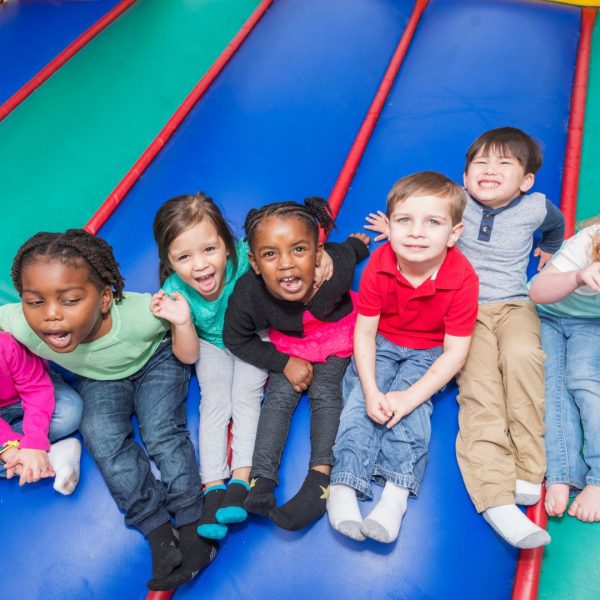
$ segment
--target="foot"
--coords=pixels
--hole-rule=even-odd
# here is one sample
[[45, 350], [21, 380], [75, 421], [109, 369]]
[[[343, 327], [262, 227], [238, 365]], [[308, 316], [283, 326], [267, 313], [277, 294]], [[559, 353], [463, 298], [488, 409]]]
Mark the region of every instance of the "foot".
[[67, 438], [52, 444], [48, 457], [56, 475], [53, 486], [56, 491], [64, 495], [69, 495], [73, 493], [79, 481], [80, 473], [81, 444], [77, 438]]
[[541, 483], [534, 483], [521, 479], [517, 479], [515, 489], [515, 504], [528, 506], [537, 504], [539, 502], [541, 495]]
[[329, 491], [329, 495], [326, 503], [328, 516], [331, 526], [337, 531], [348, 537], [358, 541], [364, 541], [365, 537], [360, 530], [362, 522], [362, 517], [356, 495], [356, 491], [351, 487], [343, 484], [330, 485]]
[[269, 511], [269, 517], [277, 526], [290, 531], [298, 531], [320, 518], [326, 512], [326, 503], [329, 492], [329, 486], [330, 476], [318, 471], [310, 469], [300, 489], [295, 496], [283, 505]]
[[216, 540], [223, 539], [227, 533], [227, 526], [223, 524], [218, 523], [216, 519], [216, 513], [221, 506], [226, 493], [225, 485], [214, 485], [204, 491], [202, 511], [197, 529], [197, 534], [206, 538]]
[[408, 489], [396, 485], [388, 481], [386, 483], [379, 502], [370, 513], [363, 521], [361, 527], [361, 532], [367, 537], [385, 543], [390, 543], [396, 540], [398, 536], [402, 520], [406, 510], [409, 493]]
[[582, 491], [577, 495], [569, 507], [568, 514], [584, 522], [596, 522], [600, 521], [600, 486], [586, 485]]
[[173, 590], [185, 584], [195, 577], [214, 560], [218, 552], [218, 548], [215, 542], [199, 537], [196, 532], [199, 525], [199, 520], [191, 524], [179, 528], [179, 547], [183, 558], [181, 564], [167, 576], [162, 578], [154, 578], [148, 582], [148, 589], [155, 591], [162, 591]]
[[570, 486], [568, 484], [556, 483], [547, 486], [544, 504], [547, 515], [554, 517], [561, 517], [563, 516], [569, 501]]
[[275, 481], [264, 477], [251, 478], [249, 491], [244, 503], [244, 507], [249, 513], [261, 515], [265, 517], [269, 515], [269, 511], [275, 507], [275, 497], [273, 492], [276, 485]]
[[498, 534], [506, 541], [515, 547], [524, 549], [535, 548], [548, 544], [551, 539], [548, 533], [534, 523], [513, 504], [493, 507], [486, 510], [482, 513], [483, 517]]
[[236, 479], [232, 479], [229, 484], [220, 508], [216, 512], [216, 522], [223, 524], [230, 524], [239, 523], [245, 521], [248, 515], [247, 511], [243, 506], [245, 500], [248, 494], [249, 484], [244, 481]]
[[178, 545], [179, 540], [177, 531], [171, 523], [167, 522], [154, 530], [147, 536], [150, 545], [152, 557], [152, 574], [154, 579], [158, 579], [166, 577], [170, 574], [182, 563], [183, 557]]

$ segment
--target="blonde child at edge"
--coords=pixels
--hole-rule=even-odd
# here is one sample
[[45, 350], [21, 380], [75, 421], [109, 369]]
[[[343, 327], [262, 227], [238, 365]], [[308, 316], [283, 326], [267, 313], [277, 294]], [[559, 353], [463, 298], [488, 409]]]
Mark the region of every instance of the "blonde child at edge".
[[566, 509], [571, 493], [577, 494], [567, 511], [569, 515], [586, 522], [600, 521], [600, 217], [596, 217], [574, 236], [565, 242], [550, 264], [532, 281], [529, 294], [531, 299], [537, 303], [541, 322], [542, 343], [546, 358], [546, 409], [545, 413], [547, 470], [545, 507], [549, 516], [562, 517]]

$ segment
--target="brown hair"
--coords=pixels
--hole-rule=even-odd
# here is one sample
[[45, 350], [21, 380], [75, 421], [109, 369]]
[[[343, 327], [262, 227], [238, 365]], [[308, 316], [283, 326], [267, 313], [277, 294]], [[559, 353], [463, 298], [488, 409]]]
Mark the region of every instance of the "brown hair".
[[510, 127], [502, 127], [487, 131], [479, 136], [471, 145], [466, 153], [465, 168], [465, 173], [476, 155], [481, 151], [485, 153], [491, 150], [502, 156], [512, 156], [520, 163], [526, 174], [536, 174], [542, 164], [542, 153], [539, 144], [530, 136], [518, 128]]
[[467, 199], [464, 189], [444, 175], [433, 171], [423, 171], [406, 176], [396, 182], [388, 194], [387, 201], [386, 213], [389, 218], [395, 207], [399, 202], [403, 202], [410, 197], [417, 195], [431, 195], [449, 200], [450, 206], [450, 214], [453, 226], [461, 222]]
[[183, 232], [201, 222], [204, 218], [208, 218], [214, 226], [219, 237], [223, 240], [232, 262], [233, 272], [237, 272], [238, 259], [235, 246], [235, 238], [232, 233], [220, 210], [211, 198], [202, 191], [192, 195], [180, 195], [165, 202], [155, 215], [153, 226], [154, 237], [158, 247], [159, 261], [159, 278], [161, 286], [173, 271], [168, 258], [169, 248], [175, 239]]

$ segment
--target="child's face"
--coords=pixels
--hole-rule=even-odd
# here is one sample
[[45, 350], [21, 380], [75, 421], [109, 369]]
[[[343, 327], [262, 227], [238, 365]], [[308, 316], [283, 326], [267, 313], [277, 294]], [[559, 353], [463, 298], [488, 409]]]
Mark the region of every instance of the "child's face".
[[87, 265], [67, 265], [58, 260], [49, 260], [39, 259], [25, 267], [22, 272], [22, 303], [24, 315], [31, 329], [55, 352], [64, 353], [73, 351], [79, 344], [94, 341], [109, 332], [112, 324], [109, 313], [113, 297], [111, 288], [107, 285], [101, 291], [87, 276]]
[[258, 225], [254, 238], [252, 251], [249, 256], [252, 267], [257, 275], [261, 275], [266, 286], [271, 295], [279, 299], [289, 301], [307, 301], [312, 296], [316, 265], [320, 264], [324, 244], [317, 243], [307, 224], [301, 219], [293, 217], [286, 218], [268, 217]]
[[450, 200], [441, 197], [426, 195], [414, 195], [401, 202], [397, 202], [390, 216], [387, 233], [389, 240], [398, 260], [400, 267], [409, 266], [413, 269], [426, 270], [438, 264], [445, 257], [447, 249], [455, 244], [463, 228], [462, 222], [453, 226], [450, 211]]
[[511, 155], [505, 156], [501, 155], [492, 148], [487, 148], [484, 155], [483, 149], [479, 151], [470, 164], [464, 176], [464, 185], [471, 196], [483, 205], [494, 209], [504, 206], [523, 193], [527, 192], [533, 185], [535, 177], [532, 173], [526, 174], [523, 167], [515, 157]]
[[181, 279], [195, 290], [206, 300], [211, 301], [217, 300], [223, 289], [225, 282], [228, 253], [223, 239], [219, 236], [215, 227], [210, 219], [205, 218], [197, 224], [181, 233], [170, 245], [168, 255], [169, 261], [171, 266]]

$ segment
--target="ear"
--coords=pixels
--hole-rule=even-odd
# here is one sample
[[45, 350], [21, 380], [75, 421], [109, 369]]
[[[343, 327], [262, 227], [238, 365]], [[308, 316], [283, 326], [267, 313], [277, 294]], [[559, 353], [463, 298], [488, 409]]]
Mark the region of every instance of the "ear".
[[255, 259], [253, 253], [249, 252], [248, 257], [250, 264], [256, 275], [261, 275], [260, 270], [258, 264]]
[[466, 184], [467, 174], [466, 172], [467, 171], [463, 172], [463, 187], [466, 188]]
[[447, 247], [449, 248], [454, 246], [459, 238], [464, 228], [464, 224], [462, 222], [453, 226], [447, 243]]
[[520, 191], [524, 193], [525, 193], [530, 190], [533, 185], [534, 185], [535, 180], [535, 176], [533, 173], [530, 173], [526, 174], [520, 187]]
[[110, 286], [105, 286], [102, 291], [101, 300], [101, 312], [104, 316], [109, 313], [113, 302], [113, 292]]
[[316, 257], [316, 266], [319, 267], [321, 263], [323, 255], [324, 249], [324, 245], [321, 241], [317, 244]]

